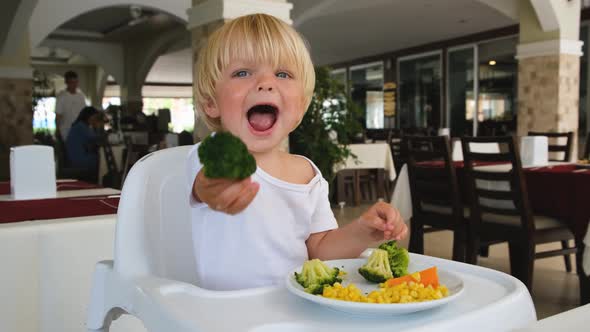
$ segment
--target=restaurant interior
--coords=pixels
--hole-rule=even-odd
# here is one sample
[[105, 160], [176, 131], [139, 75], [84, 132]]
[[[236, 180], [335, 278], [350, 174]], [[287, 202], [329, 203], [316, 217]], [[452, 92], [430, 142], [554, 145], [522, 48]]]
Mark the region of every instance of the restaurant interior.
[[[458, 331], [478, 329], [485, 331], [585, 331], [590, 311], [590, 79], [590, 0], [6, 0], [0, 6], [0, 141], [0, 258], [3, 268], [0, 307], [0, 331], [314, 331], [343, 330]], [[396, 244], [410, 253], [410, 267], [436, 265], [451, 294], [441, 300], [377, 306], [329, 299], [325, 288], [322, 296], [306, 294], [291, 274], [281, 284], [266, 288], [219, 292], [198, 287], [187, 189], [195, 179], [186, 179], [186, 158], [191, 148], [212, 134], [195, 103], [197, 58], [211, 33], [234, 18], [255, 13], [270, 14], [291, 25], [304, 39], [316, 69], [316, 92], [305, 116], [320, 119], [320, 130], [303, 120], [284, 143], [282, 149], [310, 158], [327, 181], [329, 205], [340, 228], [358, 222], [365, 211], [384, 201], [400, 213], [410, 232]], [[84, 121], [92, 143], [74, 135]], [[383, 241], [376, 241], [358, 260], [373, 256]], [[64, 128], [69, 108], [77, 110]], [[79, 159], [78, 146], [91, 161]]]

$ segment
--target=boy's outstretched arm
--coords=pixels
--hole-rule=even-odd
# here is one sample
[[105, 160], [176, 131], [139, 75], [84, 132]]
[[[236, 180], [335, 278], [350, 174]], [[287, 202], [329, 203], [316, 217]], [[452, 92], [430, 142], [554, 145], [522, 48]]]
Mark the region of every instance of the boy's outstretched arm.
[[324, 260], [348, 258], [356, 258], [371, 244], [377, 241], [398, 240], [403, 238], [407, 235], [408, 229], [398, 211], [389, 204], [380, 201], [371, 207], [357, 220], [343, 227], [325, 232], [315, 233], [310, 236], [306, 243], [310, 259], [317, 258]]

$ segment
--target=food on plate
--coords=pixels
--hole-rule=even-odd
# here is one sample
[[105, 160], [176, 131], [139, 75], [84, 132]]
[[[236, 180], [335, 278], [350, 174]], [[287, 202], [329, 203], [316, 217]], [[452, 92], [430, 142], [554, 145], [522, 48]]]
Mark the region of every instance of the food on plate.
[[301, 273], [295, 272], [295, 279], [304, 289], [307, 293], [314, 294], [322, 294], [324, 287], [333, 285], [342, 281], [340, 277], [340, 269], [330, 267], [320, 260], [318, 259], [313, 259], [305, 262], [303, 265]]
[[400, 277], [408, 274], [409, 259], [409, 255], [408, 251], [404, 248], [398, 247], [395, 241], [390, 241], [380, 245], [379, 248], [388, 252], [389, 263], [393, 276], [394, 277]]
[[438, 275], [436, 266], [417, 272], [400, 277], [390, 279], [385, 282], [385, 287], [393, 287], [397, 285], [401, 284], [405, 282], [408, 283], [412, 282], [422, 284], [426, 286], [438, 287], [439, 285]]
[[249, 152], [245, 144], [237, 137], [227, 132], [219, 132], [209, 136], [203, 140], [198, 149], [198, 153], [200, 161], [204, 166], [205, 177], [212, 178], [245, 179], [256, 171], [256, 162], [253, 156]]
[[327, 298], [356, 302], [377, 303], [391, 304], [396, 303], [406, 303], [427, 301], [440, 299], [449, 295], [447, 287], [439, 284], [438, 276], [436, 267], [432, 267], [421, 271], [400, 277], [388, 279], [386, 282], [380, 284], [380, 289], [373, 291], [365, 296], [358, 287], [352, 283], [345, 286], [339, 283], [329, 286], [324, 287], [322, 295]]
[[372, 250], [373, 251], [368, 259], [366, 264], [362, 266], [358, 269], [359, 274], [364, 277], [367, 281], [376, 283], [380, 283], [384, 282], [389, 279], [393, 278], [393, 275], [390, 266], [388, 254], [387, 250], [379, 249]]
[[577, 162], [580, 164], [585, 164], [583, 165], [590, 164], [590, 160], [588, 159], [582, 159]]
[[345, 287], [341, 283], [336, 283], [332, 286], [326, 286], [323, 290], [323, 297], [346, 301], [370, 303], [378, 303], [387, 304], [420, 302], [441, 299], [449, 295], [448, 289], [443, 285], [436, 287], [430, 286], [424, 286], [422, 283], [410, 282], [405, 282], [389, 287], [385, 286], [377, 290], [371, 292], [367, 295], [363, 295], [359, 288], [354, 284], [350, 284]]

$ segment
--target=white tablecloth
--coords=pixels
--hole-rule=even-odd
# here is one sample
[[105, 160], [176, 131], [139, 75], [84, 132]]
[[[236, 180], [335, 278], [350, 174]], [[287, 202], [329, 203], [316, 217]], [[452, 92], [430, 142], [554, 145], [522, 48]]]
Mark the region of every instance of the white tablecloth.
[[[0, 253], [2, 296], [0, 296], [0, 331], [37, 332], [74, 332], [85, 331], [86, 312], [89, 301], [92, 278], [95, 263], [101, 260], [112, 259], [113, 255], [115, 226], [116, 215], [97, 216], [0, 224]], [[111, 331], [145, 331], [140, 323], [130, 317], [126, 316], [114, 323]]]
[[[37, 332], [72, 332], [85, 331], [86, 311], [89, 301], [94, 266], [99, 260], [112, 259], [113, 255], [116, 214], [96, 216], [19, 222], [0, 224], [0, 264], [2, 272], [0, 276], [1, 293], [0, 300], [0, 331]], [[80, 197], [119, 194], [119, 190], [107, 188], [59, 191], [60, 197]], [[126, 316], [113, 324], [111, 331], [145, 331], [141, 323], [132, 317]]]
[[544, 332], [567, 331], [588, 331], [589, 329], [588, 325], [590, 316], [590, 304], [589, 304], [540, 320], [524, 328], [513, 331], [516, 332]]
[[[398, 209], [402, 217], [407, 221], [412, 217], [412, 208], [411, 193], [407, 165], [406, 163], [400, 171], [392, 196], [391, 203], [394, 207]], [[584, 239], [585, 249], [583, 256], [583, 269], [586, 275], [590, 275], [590, 226]], [[482, 166], [477, 168], [481, 170], [490, 169], [502, 169], [507, 167], [507, 165], [493, 165], [489, 166]], [[558, 162], [550, 164], [564, 164], [559, 162]], [[499, 183], [500, 186], [503, 183]], [[500, 188], [494, 188], [497, 190]]]
[[[57, 191], [55, 198], [68, 198], [75, 197], [96, 196], [102, 196], [119, 195], [121, 191], [116, 189], [110, 188], [96, 188], [94, 189], [67, 190]], [[14, 200], [11, 195], [0, 195], [0, 201], [10, 201]]]
[[357, 158], [357, 161], [353, 158], [349, 158], [341, 165], [337, 165], [337, 170], [348, 169], [374, 169], [378, 168], [385, 169], [389, 174], [390, 181], [394, 181], [397, 175], [395, 169], [393, 159], [389, 145], [385, 143], [375, 143], [373, 144], [352, 144], [348, 146], [351, 151]]

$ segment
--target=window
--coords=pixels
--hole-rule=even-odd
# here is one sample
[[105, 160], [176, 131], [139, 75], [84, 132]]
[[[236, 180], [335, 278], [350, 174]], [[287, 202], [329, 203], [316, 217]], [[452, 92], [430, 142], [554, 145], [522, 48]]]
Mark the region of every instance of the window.
[[40, 98], [37, 102], [33, 116], [33, 131], [35, 132], [40, 130], [47, 131], [51, 133], [55, 133], [55, 111], [56, 97], [43, 97], [45, 98]]
[[143, 98], [143, 112], [147, 115], [158, 114], [158, 109], [169, 109], [170, 111], [171, 122], [168, 129], [178, 134], [184, 130], [192, 132], [194, 127], [194, 111], [192, 98]]
[[356, 66], [350, 68], [351, 98], [356, 103], [364, 110], [365, 124], [367, 129], [384, 129], [383, 91], [384, 75], [383, 62], [377, 62], [368, 64]]

